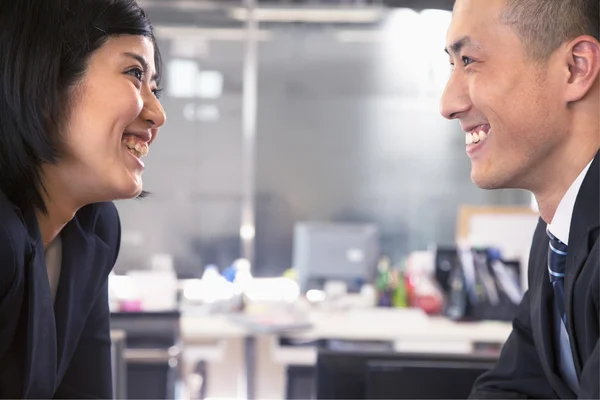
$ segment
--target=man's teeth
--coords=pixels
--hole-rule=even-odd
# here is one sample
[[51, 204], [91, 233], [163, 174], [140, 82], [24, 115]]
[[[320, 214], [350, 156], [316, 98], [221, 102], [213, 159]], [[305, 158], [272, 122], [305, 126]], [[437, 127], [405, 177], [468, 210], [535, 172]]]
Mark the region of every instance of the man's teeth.
[[124, 140], [123, 138], [123, 143], [128, 149], [132, 154], [139, 158], [140, 158], [147, 155], [149, 150], [148, 146], [146, 143], [136, 142], [136, 140], [131, 138], [125, 138]]
[[470, 132], [467, 132], [465, 137], [466, 143], [466, 145], [475, 144], [480, 142], [484, 140], [488, 137], [489, 134], [486, 134], [486, 132], [482, 130], [478, 131]]

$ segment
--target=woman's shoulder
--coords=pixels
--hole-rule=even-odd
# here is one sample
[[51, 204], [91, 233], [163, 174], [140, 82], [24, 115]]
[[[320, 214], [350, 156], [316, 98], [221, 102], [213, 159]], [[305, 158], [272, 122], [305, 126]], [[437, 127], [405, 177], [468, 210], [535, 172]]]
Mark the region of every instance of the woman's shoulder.
[[12, 282], [17, 270], [17, 266], [23, 262], [31, 246], [25, 225], [19, 210], [0, 190], [0, 298]]
[[114, 253], [115, 260], [119, 252], [121, 235], [121, 227], [118, 212], [116, 206], [111, 202], [106, 202], [102, 203], [94, 203], [80, 209], [76, 215], [79, 224], [86, 232], [91, 232], [107, 244]]
[[91, 224], [91, 226], [97, 234], [114, 234], [115, 229], [120, 229], [120, 223], [117, 209], [113, 202], [103, 202], [101, 203], [94, 203], [82, 208], [78, 211], [77, 216], [81, 223]]
[[20, 211], [18, 207], [14, 205], [2, 191], [0, 191], [0, 261], [5, 261], [1, 256], [8, 248], [12, 248], [13, 251], [18, 250], [29, 242], [28, 237], [27, 230]]

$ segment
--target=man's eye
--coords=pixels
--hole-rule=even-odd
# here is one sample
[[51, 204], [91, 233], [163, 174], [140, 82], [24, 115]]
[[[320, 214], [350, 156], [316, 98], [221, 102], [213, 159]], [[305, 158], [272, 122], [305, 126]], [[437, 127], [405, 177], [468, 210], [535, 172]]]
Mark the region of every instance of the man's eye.
[[135, 77], [138, 81], [142, 81], [144, 73], [140, 68], [134, 68], [130, 70], [127, 73]]
[[464, 56], [462, 58], [463, 64], [465, 67], [472, 63], [473, 61], [474, 63], [474, 60], [468, 57]]

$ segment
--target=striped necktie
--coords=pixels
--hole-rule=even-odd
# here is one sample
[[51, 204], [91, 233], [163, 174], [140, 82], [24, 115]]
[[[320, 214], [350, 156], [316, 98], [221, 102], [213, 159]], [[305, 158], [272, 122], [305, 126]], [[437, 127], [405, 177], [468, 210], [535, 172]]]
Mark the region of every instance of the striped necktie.
[[549, 277], [554, 289], [554, 301], [561, 317], [566, 326], [565, 298], [564, 291], [564, 281], [567, 250], [567, 245], [562, 242], [554, 236], [548, 231], [547, 232], [549, 238], [548, 263]]

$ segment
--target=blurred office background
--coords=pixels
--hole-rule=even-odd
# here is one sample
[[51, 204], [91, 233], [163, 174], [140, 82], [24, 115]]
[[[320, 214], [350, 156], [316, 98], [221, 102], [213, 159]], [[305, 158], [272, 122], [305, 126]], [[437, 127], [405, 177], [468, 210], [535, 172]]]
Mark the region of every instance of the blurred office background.
[[[443, 51], [450, 13], [437, 10], [389, 9], [375, 2], [345, 1], [260, 2], [260, 6], [288, 10], [259, 24], [256, 156], [256, 256], [253, 271], [258, 277], [279, 274], [292, 265], [293, 226], [296, 221], [311, 220], [376, 223], [380, 228], [383, 251], [396, 259], [435, 243], [454, 244], [457, 210], [461, 204], [483, 205], [530, 204], [527, 193], [516, 191], [482, 191], [472, 184], [469, 177], [470, 163], [464, 152], [464, 136], [457, 122], [445, 121], [439, 114], [439, 99], [450, 71], [447, 55]], [[243, 180], [242, 155], [243, 76], [245, 47], [243, 2], [153, 1], [141, 1], [155, 23], [165, 67], [162, 102], [169, 118], [148, 158], [144, 181], [152, 196], [142, 201], [120, 203], [124, 240], [118, 271], [123, 271], [133, 264], [149, 264], [147, 259], [154, 251], [173, 254], [177, 271], [185, 275], [198, 275], [206, 264], [214, 263], [226, 266], [241, 256], [240, 237]]]
[[[131, 347], [147, 349], [129, 356], [141, 363], [129, 371], [129, 397], [137, 396], [131, 388], [148, 379], [143, 358], [167, 361], [163, 372], [180, 362], [174, 381], [182, 383], [177, 391], [155, 392], [157, 397], [200, 397], [201, 389], [213, 397], [232, 397], [215, 388], [236, 385], [239, 377], [232, 371], [225, 382], [215, 382], [218, 372], [210, 375], [210, 357], [200, 354], [194, 362], [185, 360], [195, 346], [185, 344], [185, 325], [181, 319], [195, 299], [200, 310], [207, 302], [200, 283], [212, 270], [232, 283], [240, 269], [257, 279], [283, 277], [298, 282], [299, 298], [306, 299], [306, 292], [312, 288], [312, 303], [333, 290], [347, 294], [352, 284], [371, 285], [377, 301], [382, 292], [376, 283], [383, 269], [397, 266], [404, 277], [413, 264], [426, 263], [434, 274], [442, 251], [460, 260], [459, 239], [469, 239], [485, 251], [497, 244], [500, 249], [486, 253], [490, 262], [500, 258], [522, 276], [534, 210], [529, 213], [531, 198], [528, 192], [512, 190], [483, 191], [470, 182], [470, 163], [465, 153], [464, 135], [456, 121], [446, 121], [439, 113], [439, 100], [451, 70], [443, 49], [453, 1], [436, 0], [279, 0], [254, 2], [215, 0], [138, 0], [153, 20], [164, 64], [162, 103], [169, 118], [147, 157], [144, 185], [151, 195], [143, 200], [118, 202], [123, 231], [121, 251], [113, 281], [115, 327], [129, 334]], [[165, 276], [175, 277], [175, 301], [165, 306], [145, 307], [140, 282], [151, 282], [155, 271], [166, 289]], [[291, 383], [260, 394], [260, 366], [242, 363], [254, 378], [252, 393], [242, 391], [241, 397], [293, 398]], [[343, 247], [347, 239], [347, 259], [336, 265], [335, 256], [310, 254], [310, 245], [327, 254], [327, 242], [334, 248]], [[518, 226], [517, 247], [505, 249], [493, 237]], [[248, 351], [260, 352], [244, 330], [237, 358], [248, 361]], [[196, 321], [199, 325], [224, 323], [212, 308]], [[147, 335], [158, 325], [165, 327], [166, 336], [149, 347]], [[201, 349], [228, 335], [215, 329], [213, 342], [202, 332]], [[485, 210], [483, 219], [470, 225], [463, 220], [475, 210]], [[498, 316], [506, 323], [511, 315], [482, 313], [476, 319]], [[148, 350], [160, 347], [172, 351], [163, 358]], [[311, 242], [318, 231], [327, 237], [324, 245]], [[246, 299], [224, 313], [242, 313]], [[219, 362], [232, 357], [218, 344]], [[315, 387], [314, 370], [308, 370], [307, 387]], [[442, 310], [425, 312], [449, 319], [453, 316]], [[328, 268], [315, 266], [319, 257], [329, 260]], [[351, 276], [352, 262], [366, 271]], [[471, 228], [490, 233], [473, 237], [467, 230]], [[319, 343], [340, 337], [312, 336]], [[248, 372], [241, 372], [244, 389], [248, 389]], [[331, 272], [332, 286], [325, 273], [319, 275], [318, 267]], [[147, 283], [158, 299], [157, 284]], [[332, 290], [340, 279], [347, 287]], [[138, 284], [137, 294], [123, 293]], [[277, 291], [266, 284], [261, 291]], [[311, 273], [320, 279], [308, 283]], [[302, 365], [314, 365], [314, 357]]]

